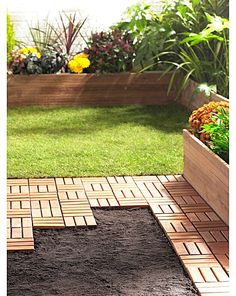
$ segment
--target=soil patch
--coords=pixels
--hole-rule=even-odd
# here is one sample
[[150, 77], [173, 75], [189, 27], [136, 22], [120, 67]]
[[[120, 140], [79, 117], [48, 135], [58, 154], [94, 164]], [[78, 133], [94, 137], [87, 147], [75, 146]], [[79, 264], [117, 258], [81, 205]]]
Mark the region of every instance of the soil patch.
[[147, 209], [129, 210], [93, 210], [98, 224], [97, 229], [81, 229], [69, 228], [58, 230], [34, 230], [35, 244], [35, 251], [31, 253], [23, 252], [16, 252], [8, 253], [8, 296], [49, 296], [53, 295], [74, 296], [118, 296], [122, 295], [129, 296], [149, 296], [153, 295], [164, 296], [192, 296], [197, 294], [162, 230]]

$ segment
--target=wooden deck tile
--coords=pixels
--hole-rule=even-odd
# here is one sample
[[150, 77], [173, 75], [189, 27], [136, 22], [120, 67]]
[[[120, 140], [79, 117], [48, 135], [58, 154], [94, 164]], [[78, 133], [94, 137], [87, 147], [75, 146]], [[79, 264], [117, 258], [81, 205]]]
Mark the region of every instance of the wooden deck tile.
[[19, 210], [17, 209], [13, 210], [15, 209], [11, 209], [7, 211], [7, 217], [10, 218], [18, 218], [27, 217], [31, 217], [31, 213], [29, 209], [19, 209]]
[[180, 182], [184, 181], [185, 182], [186, 181], [182, 175], [174, 175], [175, 179]]
[[179, 256], [186, 255], [205, 255], [212, 254], [210, 250], [207, 246], [202, 240], [202, 242], [198, 239], [195, 240], [197, 241], [188, 242], [174, 241], [176, 240], [172, 241], [171, 242], [174, 248]]
[[34, 193], [39, 192], [45, 193], [48, 192], [54, 192], [58, 191], [56, 189], [55, 179], [53, 178], [46, 178], [44, 179], [29, 179], [29, 184], [30, 192]]
[[55, 179], [56, 185], [58, 192], [63, 191], [83, 191], [84, 189], [84, 185], [83, 187], [82, 180], [79, 178], [57, 178]]
[[147, 208], [148, 206], [148, 204], [144, 198], [119, 198], [118, 200], [117, 198], [118, 204], [119, 202], [120, 207], [125, 208], [136, 207]]
[[33, 227], [36, 228], [42, 228], [46, 229], [55, 228], [64, 228], [65, 226], [64, 221], [62, 217], [33, 217]]
[[229, 253], [229, 246], [228, 242], [209, 242], [208, 245], [214, 254], [219, 255], [224, 255]]
[[176, 220], [174, 221], [179, 220], [187, 220], [185, 215], [182, 213], [177, 213], [165, 214], [161, 213], [159, 214], [160, 213], [155, 213], [154, 215], [157, 219], [158, 220]]
[[168, 233], [168, 236], [171, 241], [182, 242], [193, 242], [191, 241], [198, 242], [202, 242], [202, 239], [198, 232], [194, 231], [196, 232], [178, 232]]
[[[64, 200], [60, 202], [61, 204], [62, 213], [65, 221], [65, 225], [69, 227], [75, 226], [79, 226], [83, 227], [85, 222], [87, 226], [95, 226], [96, 224], [90, 205], [87, 199], [82, 200], [82, 199], [78, 200]], [[78, 219], [79, 217], [84, 219]], [[81, 221], [81, 225], [79, 224]]]
[[222, 221], [206, 221], [208, 222], [202, 221], [196, 221], [192, 222], [195, 227], [199, 232], [210, 231], [218, 230], [223, 231], [225, 230], [226, 231], [228, 230], [228, 226]]
[[169, 180], [165, 177], [167, 176], [162, 175], [164, 176], [157, 176], [160, 182], [163, 183], [169, 182]]
[[19, 239], [8, 239], [7, 242], [7, 251], [30, 251], [34, 250], [34, 242], [33, 238], [23, 238]]
[[143, 183], [146, 182], [160, 182], [158, 178], [156, 177], [158, 176], [133, 176], [132, 178], [136, 183], [139, 182]]
[[202, 255], [184, 255], [180, 256], [180, 258], [183, 263], [186, 267], [188, 267], [192, 266], [200, 268], [201, 267], [206, 267], [211, 268], [216, 267], [220, 267], [220, 265], [219, 263], [214, 256], [215, 255], [210, 254], [204, 255], [200, 254]]
[[203, 282], [195, 282], [195, 284], [201, 295], [206, 296], [207, 294], [210, 295], [215, 295], [215, 294], [220, 296], [227, 295], [228, 295], [229, 291], [229, 283], [227, 282], [211, 282], [213, 283], [207, 282], [209, 283]]
[[158, 220], [185, 268], [201, 295], [205, 296], [226, 295], [229, 290], [228, 282], [229, 264], [229, 247], [228, 238], [229, 234], [228, 227], [198, 194], [190, 184], [180, 175], [167, 175], [165, 176], [128, 176], [73, 178], [57, 178], [8, 180], [7, 197], [8, 216], [7, 223], [8, 250], [33, 250], [34, 246], [32, 226], [37, 228], [86, 227], [93, 227], [97, 225], [90, 207], [117, 207], [121, 208], [140, 207], [150, 207], [154, 217]]
[[160, 224], [166, 233], [173, 232], [193, 232], [197, 230], [194, 227], [191, 222], [186, 219], [184, 220], [161, 220], [161, 219], [159, 220]]
[[221, 254], [219, 255], [215, 254], [215, 256], [219, 262], [223, 267], [226, 271], [228, 274], [229, 272], [229, 259], [225, 254]]

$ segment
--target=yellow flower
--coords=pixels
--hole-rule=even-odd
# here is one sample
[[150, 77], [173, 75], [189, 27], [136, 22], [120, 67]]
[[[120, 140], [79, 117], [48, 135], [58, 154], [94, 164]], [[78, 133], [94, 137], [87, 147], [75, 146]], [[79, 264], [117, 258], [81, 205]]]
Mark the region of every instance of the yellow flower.
[[90, 63], [89, 59], [85, 58], [82, 58], [78, 56], [75, 56], [74, 59], [77, 63], [81, 65], [82, 68], [86, 68], [89, 67]]
[[39, 59], [41, 56], [41, 55], [37, 50], [37, 49], [30, 47], [24, 47], [26, 48], [21, 48], [20, 51], [21, 54], [25, 56], [31, 53], [35, 53]]
[[72, 72], [78, 73], [82, 73], [84, 68], [85, 68], [89, 67], [90, 63], [90, 60], [88, 59], [88, 55], [84, 53], [82, 53], [75, 56], [74, 57], [68, 64], [68, 66]]

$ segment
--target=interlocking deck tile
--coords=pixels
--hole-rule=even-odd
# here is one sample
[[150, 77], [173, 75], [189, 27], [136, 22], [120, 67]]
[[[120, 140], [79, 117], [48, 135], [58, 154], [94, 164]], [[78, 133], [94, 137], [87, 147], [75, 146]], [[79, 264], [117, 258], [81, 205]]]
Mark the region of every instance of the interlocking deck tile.
[[56, 189], [57, 187], [58, 192], [63, 191], [83, 191], [84, 189], [84, 185], [83, 187], [82, 180], [79, 178], [57, 178], [55, 179], [56, 185]]
[[156, 217], [158, 221], [165, 220], [187, 220], [185, 215], [182, 213], [176, 213], [166, 214], [162, 213], [158, 214], [160, 213], [156, 213], [155, 212], [154, 217]]
[[180, 175], [167, 175], [165, 176], [128, 176], [72, 178], [20, 179], [19, 180], [11, 179], [7, 181], [7, 206], [8, 210], [7, 224], [8, 250], [34, 250], [32, 226], [41, 228], [60, 227], [81, 227], [96, 226], [96, 222], [90, 207], [149, 207], [163, 229], [189, 275], [192, 279], [200, 294], [204, 296], [225, 295], [229, 292], [228, 279], [229, 268], [228, 241], [229, 232], [227, 226], [198, 194], [190, 184]]
[[34, 193], [39, 192], [45, 193], [46, 192], [56, 192], [55, 178], [46, 178], [44, 179], [29, 179], [29, 186], [30, 192]]
[[159, 214], [158, 217], [161, 217], [160, 213], [161, 214], [175, 214], [182, 213], [181, 209], [179, 207], [175, 202], [167, 200], [165, 201], [164, 199], [163, 201], [159, 200], [159, 201], [152, 202], [148, 202], [150, 206], [150, 208], [154, 215], [155, 214]]
[[119, 204], [116, 199], [112, 191], [113, 190], [107, 190], [99, 191], [101, 190], [96, 190], [94, 191], [88, 191], [86, 194], [89, 201], [91, 207], [119, 207]]
[[[12, 191], [7, 196], [7, 202], [8, 206], [7, 213], [7, 250], [11, 251], [24, 250], [34, 250], [34, 244], [32, 226], [31, 212], [29, 194], [24, 192], [22, 193], [20, 188], [18, 195]], [[19, 188], [25, 186], [20, 184], [27, 184], [22, 179], [19, 184]]]
[[147, 208], [148, 206], [148, 205], [147, 201], [143, 198], [118, 198], [117, 200], [120, 206], [120, 207], [125, 208], [136, 207]]
[[141, 183], [148, 182], [160, 182], [158, 178], [156, 177], [158, 176], [133, 176], [132, 178], [136, 183], [139, 182], [143, 182]]
[[217, 241], [219, 242], [209, 242], [208, 245], [214, 254], [219, 255], [224, 255], [229, 253], [229, 246], [228, 242], [221, 242]]
[[[34, 192], [30, 193], [31, 206], [31, 210], [33, 219], [33, 227], [36, 228], [61, 228], [65, 226], [58, 197], [57, 192], [50, 192], [46, 191], [48, 192]], [[50, 180], [51, 184], [54, 180]]]
[[227, 225], [222, 221], [221, 220], [219, 221], [206, 221], [208, 222], [202, 221], [196, 221], [192, 222], [195, 227], [199, 232], [210, 231], [218, 230], [225, 231], [223, 230], [227, 231], [228, 229]]
[[196, 231], [196, 230], [190, 221], [186, 219], [180, 220], [161, 220], [160, 218], [159, 222], [162, 227], [166, 233], [173, 232], [192, 232]]
[[229, 292], [229, 283], [227, 282], [215, 282], [209, 283], [211, 282], [206, 283], [206, 282], [201, 283], [199, 282], [195, 282], [195, 284], [199, 291], [201, 295], [205, 296], [206, 295], [213, 295], [217, 294], [220, 296], [227, 295]]
[[[78, 200], [66, 200], [60, 201], [61, 205], [62, 212], [65, 222], [66, 227], [79, 226], [83, 227], [85, 222], [87, 226], [96, 226], [96, 222], [93, 215], [90, 205], [87, 199], [82, 199]], [[79, 217], [80, 217], [84, 219], [85, 220], [79, 219], [75, 219]], [[81, 224], [77, 224], [80, 223], [81, 221]]]
[[64, 221], [62, 217], [33, 217], [33, 227], [36, 228], [43, 228], [47, 229], [52, 228], [64, 228], [65, 226]]
[[19, 239], [8, 239], [7, 242], [7, 250], [10, 251], [21, 251], [34, 250], [34, 242], [33, 238], [21, 238]]
[[86, 192], [98, 190], [102, 191], [103, 190], [111, 190], [111, 189], [107, 180], [105, 177], [93, 177], [89, 178], [89, 177], [87, 178], [80, 178], [82, 179], [82, 183], [84, 188]]
[[219, 262], [223, 267], [226, 271], [228, 274], [229, 272], [229, 259], [227, 255], [225, 254], [218, 254], [220, 255], [215, 254], [215, 256]]

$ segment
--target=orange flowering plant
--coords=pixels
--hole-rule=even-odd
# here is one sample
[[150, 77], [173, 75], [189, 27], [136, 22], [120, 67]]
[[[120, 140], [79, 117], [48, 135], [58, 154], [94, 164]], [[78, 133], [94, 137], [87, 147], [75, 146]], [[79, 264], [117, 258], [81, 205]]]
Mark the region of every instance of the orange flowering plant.
[[229, 163], [229, 102], [211, 102], [204, 105], [200, 108], [192, 112], [192, 113], [189, 119], [190, 126], [195, 136], [196, 136], [214, 152], [218, 155], [225, 161]]
[[201, 132], [203, 131], [203, 127], [205, 124], [209, 124], [213, 122], [214, 121], [213, 116], [219, 113], [222, 107], [225, 111], [229, 112], [229, 103], [227, 102], [222, 101], [220, 102], [211, 102], [207, 104], [205, 104], [201, 107], [196, 110], [193, 111], [189, 119], [189, 123], [192, 131], [196, 137], [198, 137], [201, 141], [205, 143], [210, 139], [210, 135], [206, 132]]

